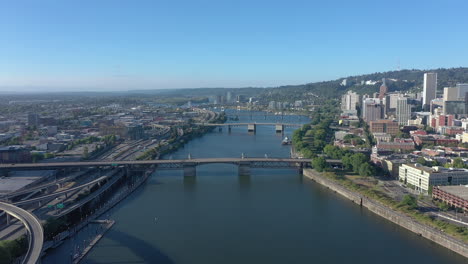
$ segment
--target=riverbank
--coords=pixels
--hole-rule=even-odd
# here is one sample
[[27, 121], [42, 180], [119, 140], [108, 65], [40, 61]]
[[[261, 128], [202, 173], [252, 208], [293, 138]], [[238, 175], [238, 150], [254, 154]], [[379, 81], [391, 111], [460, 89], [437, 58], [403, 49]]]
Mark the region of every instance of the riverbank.
[[98, 234], [84, 250], [80, 255], [73, 260], [73, 264], [77, 264], [81, 262], [83, 259], [99, 241], [104, 235], [115, 223], [115, 221], [113, 220], [103, 220], [105, 223], [104, 229]]
[[421, 223], [402, 213], [396, 211], [382, 204], [359, 193], [351, 191], [312, 169], [304, 169], [303, 174], [306, 178], [310, 179], [320, 184], [345, 197], [357, 204], [368, 209], [372, 212], [402, 227], [430, 240], [455, 252], [467, 258], [468, 258], [468, 244], [454, 238], [436, 229]]

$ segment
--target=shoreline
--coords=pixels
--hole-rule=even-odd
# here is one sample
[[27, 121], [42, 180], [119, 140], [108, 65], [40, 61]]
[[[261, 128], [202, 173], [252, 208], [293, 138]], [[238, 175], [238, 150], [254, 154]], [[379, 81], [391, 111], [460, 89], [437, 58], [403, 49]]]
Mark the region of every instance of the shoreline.
[[416, 234], [432, 241], [456, 253], [468, 258], [468, 245], [462, 241], [454, 238], [436, 229], [421, 223], [402, 213], [396, 211], [356, 192], [352, 191], [333, 181], [328, 179], [312, 169], [304, 169], [303, 174], [305, 177], [322, 185], [337, 193], [362, 207], [366, 208], [370, 211]]

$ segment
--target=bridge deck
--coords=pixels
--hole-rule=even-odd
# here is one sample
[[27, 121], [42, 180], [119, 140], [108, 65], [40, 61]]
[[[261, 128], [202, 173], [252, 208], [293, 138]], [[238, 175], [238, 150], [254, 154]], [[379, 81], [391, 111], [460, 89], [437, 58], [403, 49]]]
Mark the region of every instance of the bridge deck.
[[[302, 164], [311, 162], [309, 159], [287, 158], [198, 158], [196, 159], [163, 160], [144, 160], [138, 161], [134, 160], [130, 161], [96, 161], [74, 162], [46, 163], [31, 163], [9, 164], [0, 164], [0, 169], [36, 169], [82, 167], [107, 167], [114, 166], [137, 165], [159, 165], [178, 164], [197, 165], [204, 164], [227, 163], [235, 164], [244, 163], [253, 163], [257, 162], [270, 163], [298, 163]], [[341, 164], [341, 160], [334, 160], [330, 159], [326, 161], [331, 164]]]

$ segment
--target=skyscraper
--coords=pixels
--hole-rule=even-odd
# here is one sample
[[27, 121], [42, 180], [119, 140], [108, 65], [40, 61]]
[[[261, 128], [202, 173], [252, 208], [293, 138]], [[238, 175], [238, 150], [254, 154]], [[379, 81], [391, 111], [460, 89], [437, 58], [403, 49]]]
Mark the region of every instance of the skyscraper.
[[458, 98], [456, 99], [465, 99], [465, 96], [468, 91], [468, 84], [464, 83], [465, 84], [458, 84], [457, 83], [456, 88], [458, 92]]
[[411, 106], [408, 102], [408, 98], [404, 97], [401, 97], [397, 99], [397, 103], [396, 114], [397, 120], [399, 125], [408, 125], [408, 120], [410, 120], [411, 116]]
[[437, 82], [437, 73], [426, 73], [424, 74], [423, 93], [423, 106], [429, 105], [431, 101], [432, 100], [436, 98]]
[[356, 107], [360, 100], [360, 96], [356, 93], [351, 91], [348, 91], [347, 93], [342, 96], [342, 99], [341, 108], [343, 111], [356, 110]]
[[457, 87], [445, 87], [444, 90], [443, 97], [443, 101], [454, 101], [459, 100], [459, 98], [464, 98], [464, 96], [462, 97], [459, 94], [459, 88]]
[[383, 100], [382, 99], [386, 96], [385, 95], [388, 91], [388, 87], [386, 85], [386, 81], [384, 77], [382, 80], [382, 82], [383, 82], [380, 88], [379, 99]]
[[363, 119], [367, 122], [373, 121], [377, 120], [382, 119], [383, 113], [383, 107], [378, 98], [368, 98], [363, 101]]

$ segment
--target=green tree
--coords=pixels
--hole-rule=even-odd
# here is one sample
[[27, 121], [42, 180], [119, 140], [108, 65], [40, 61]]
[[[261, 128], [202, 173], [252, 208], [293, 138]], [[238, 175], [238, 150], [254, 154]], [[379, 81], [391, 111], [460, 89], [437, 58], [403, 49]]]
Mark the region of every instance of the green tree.
[[325, 158], [323, 157], [316, 157], [312, 159], [312, 167], [319, 172], [323, 172], [328, 166], [328, 165]]
[[352, 158], [351, 160], [352, 154], [348, 153], [346, 154], [342, 157], [342, 161], [343, 165], [345, 168], [345, 169], [349, 170], [353, 168], [352, 165]]
[[418, 163], [425, 166], [427, 163], [426, 159], [425, 159], [422, 157], [418, 157], [417, 162]]
[[465, 166], [464, 161], [459, 157], [455, 158], [452, 162], [452, 166], [455, 168], [464, 168]]
[[361, 164], [365, 163], [368, 161], [368, 157], [362, 153], [356, 153], [351, 156], [351, 162], [353, 170], [353, 172], [358, 173], [359, 173], [359, 171]]
[[405, 207], [409, 209], [416, 209], [418, 207], [417, 203], [417, 199], [411, 195], [405, 195], [402, 200], [398, 205], [398, 207]]
[[359, 175], [362, 176], [371, 176], [375, 174], [375, 170], [373, 166], [366, 162], [366, 163], [361, 164], [359, 168]]

